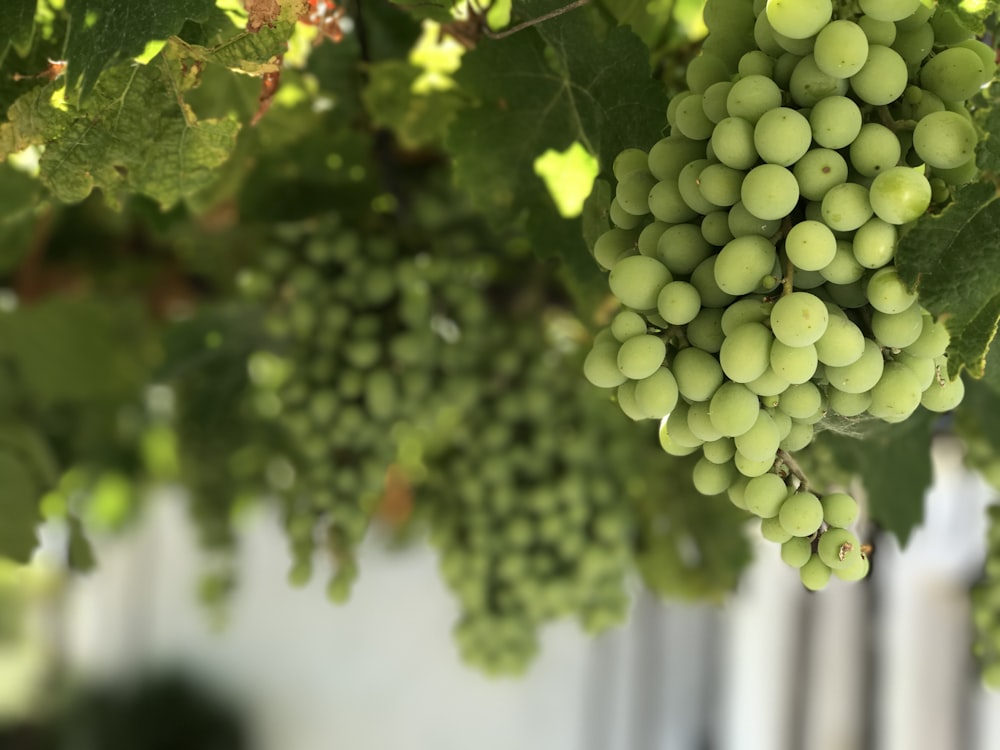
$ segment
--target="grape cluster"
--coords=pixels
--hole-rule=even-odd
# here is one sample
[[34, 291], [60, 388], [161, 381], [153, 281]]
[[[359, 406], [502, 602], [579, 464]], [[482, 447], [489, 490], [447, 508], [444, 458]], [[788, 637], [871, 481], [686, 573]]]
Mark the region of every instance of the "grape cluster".
[[860, 578], [867, 566], [857, 540], [841, 527], [856, 507], [837, 494], [821, 499], [810, 492], [789, 454], [807, 446], [824, 416], [902, 422], [921, 405], [933, 411], [949, 411], [963, 399], [963, 382], [946, 378], [947, 329], [927, 312], [899, 276], [893, 261], [897, 240], [951, 186], [976, 177], [974, 150], [980, 136], [964, 103], [991, 79], [995, 68], [991, 48], [970, 38], [946, 9], [931, 10], [916, 0], [872, 0], [834, 5], [831, 0], [709, 1], [704, 12], [710, 35], [687, 71], [688, 90], [673, 98], [666, 113], [671, 133], [646, 151], [628, 147], [613, 162], [616, 190], [608, 212], [614, 226], [595, 241], [593, 252], [622, 308], [595, 340], [583, 368], [589, 382], [614, 390], [621, 408], [631, 419], [661, 419], [661, 446], [674, 456], [703, 451], [694, 469], [695, 486], [706, 495], [722, 493], [761, 516], [765, 537], [784, 543], [783, 554], [811, 589], [821, 586], [833, 571]]
[[467, 353], [455, 343], [466, 324], [482, 324], [488, 312], [480, 291], [489, 260], [463, 262], [457, 258], [438, 259], [405, 250], [397, 237], [388, 232], [362, 231], [333, 219], [322, 226], [286, 227], [282, 238], [262, 256], [259, 268], [243, 271], [239, 282], [248, 296], [270, 300], [266, 326], [271, 342], [249, 357], [248, 370], [253, 386], [252, 403], [257, 416], [276, 425], [284, 435], [286, 450], [271, 457], [267, 469], [272, 490], [282, 498], [287, 531], [294, 560], [289, 579], [298, 585], [310, 579], [316, 545], [325, 544], [338, 567], [327, 591], [333, 601], [345, 600], [358, 571], [353, 554], [384, 494], [386, 474], [397, 454], [389, 435], [395, 423], [423, 405], [439, 391], [441, 374]]
[[988, 534], [986, 565], [983, 578], [972, 590], [973, 621], [976, 632], [973, 649], [982, 666], [982, 680], [988, 687], [1000, 690], [1000, 505], [991, 505], [988, 510], [990, 523]]

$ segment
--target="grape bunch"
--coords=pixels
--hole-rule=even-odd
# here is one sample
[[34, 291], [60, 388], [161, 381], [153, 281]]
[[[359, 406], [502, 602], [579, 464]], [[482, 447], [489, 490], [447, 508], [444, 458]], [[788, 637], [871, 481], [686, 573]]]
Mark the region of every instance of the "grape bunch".
[[825, 419], [903, 421], [921, 406], [940, 413], [954, 408], [965, 394], [962, 380], [947, 378], [948, 330], [925, 309], [894, 267], [898, 238], [936, 202], [947, 200], [950, 187], [974, 179], [978, 132], [965, 103], [994, 76], [993, 50], [972, 38], [946, 9], [931, 10], [916, 0], [865, 0], [857, 4], [827, 0], [709, 1], [704, 14], [710, 34], [686, 73], [688, 90], [673, 98], [666, 113], [670, 132], [647, 151], [625, 148], [613, 162], [616, 190], [608, 213], [614, 226], [597, 239], [592, 250], [622, 308], [596, 337], [583, 367], [589, 382], [613, 390], [623, 412], [634, 420], [660, 419], [662, 448], [675, 456], [703, 452], [694, 469], [694, 484], [706, 496], [728, 491], [730, 500], [760, 516], [764, 537], [783, 543], [783, 558], [798, 569], [808, 588], [821, 588], [832, 572], [847, 578], [862, 577], [868, 566], [857, 539], [843, 527], [857, 515], [856, 502], [839, 492], [822, 498], [812, 493], [790, 454], [808, 446]]
[[[252, 404], [258, 418], [274, 425], [284, 436], [285, 451], [270, 457], [267, 470], [272, 490], [282, 499], [287, 532], [294, 560], [289, 580], [300, 584], [310, 580], [316, 546], [325, 545], [337, 567], [327, 590], [332, 601], [345, 600], [358, 570], [353, 554], [384, 494], [387, 471], [396, 458], [396, 448], [389, 436], [395, 424], [441, 392], [440, 373], [457, 366], [467, 349], [456, 345], [466, 325], [481, 324], [488, 312], [480, 291], [491, 261], [483, 259], [466, 262], [443, 251], [440, 258], [409, 251], [396, 234], [387, 230], [361, 229], [331, 218], [322, 226], [284, 227], [284, 235], [263, 255], [258, 268], [244, 270], [239, 281], [248, 297], [269, 300], [266, 324], [270, 343], [250, 356], [247, 369], [253, 385]], [[461, 400], [456, 383], [451, 398]]]

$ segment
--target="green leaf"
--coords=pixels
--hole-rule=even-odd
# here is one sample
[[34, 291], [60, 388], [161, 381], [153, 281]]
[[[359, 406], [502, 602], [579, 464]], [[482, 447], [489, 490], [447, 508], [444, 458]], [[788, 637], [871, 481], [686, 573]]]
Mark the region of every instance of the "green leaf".
[[37, 544], [36, 528], [41, 521], [38, 503], [41, 494], [55, 483], [57, 473], [54, 459], [43, 436], [34, 429], [23, 423], [11, 420], [0, 423], [0, 556], [24, 563], [28, 562]]
[[8, 114], [10, 122], [0, 125], [0, 158], [35, 144], [47, 144], [40, 163], [40, 178], [58, 200], [69, 203], [81, 201], [95, 188], [102, 189], [110, 203], [117, 204], [127, 192], [143, 192], [167, 208], [214, 182], [216, 170], [232, 153], [240, 126], [234, 117], [198, 120], [182, 97], [184, 91], [197, 84], [197, 75], [168, 49], [148, 65], [125, 64], [108, 70], [100, 78], [90, 97], [75, 106], [61, 99], [59, 81], [31, 91], [14, 103]]
[[70, 516], [68, 520], [70, 533], [67, 552], [67, 561], [70, 569], [77, 572], [88, 572], [96, 568], [96, 559], [92, 547], [78, 518]]
[[[563, 258], [583, 277], [597, 271], [581, 239], [580, 222], [561, 219], [542, 179], [534, 173], [534, 160], [549, 149], [564, 150], [576, 139], [598, 157], [605, 173], [609, 171], [615, 155], [626, 146], [648, 147], [659, 138], [665, 119], [666, 95], [649, 75], [649, 50], [626, 28], [614, 28], [596, 36], [593, 16], [579, 9], [499, 41], [482, 40], [476, 50], [466, 54], [455, 78], [464, 91], [477, 97], [477, 103], [460, 112], [450, 128], [446, 146], [453, 156], [456, 183], [497, 227], [521, 226], [539, 256]], [[522, 16], [535, 17], [551, 9], [552, 4], [533, 1], [516, 6]]]
[[982, 376], [989, 344], [995, 335], [1000, 308], [1000, 254], [996, 251], [1000, 240], [1000, 207], [995, 186], [985, 183], [974, 183], [959, 190], [954, 201], [939, 214], [924, 216], [900, 240], [896, 255], [896, 264], [902, 278], [919, 292], [921, 303], [932, 313], [943, 318], [952, 336], [949, 352], [949, 375], [954, 377], [964, 366], [976, 377]]
[[179, 32], [186, 21], [205, 19], [214, 9], [214, 0], [171, 0], [167, 2], [150, 2], [146, 0], [66, 0], [66, 8], [70, 17], [70, 29], [66, 43], [65, 59], [69, 61], [66, 73], [68, 89], [74, 90], [79, 86], [83, 95], [88, 95], [95, 85], [101, 72], [110, 65], [140, 55], [150, 41], [165, 40]]
[[279, 71], [281, 67], [278, 56], [285, 52], [288, 40], [294, 30], [295, 22], [293, 18], [279, 22], [272, 26], [265, 26], [257, 32], [241, 31], [225, 41], [212, 46], [204, 46], [187, 43], [179, 39], [172, 39], [171, 44], [179, 48], [182, 57], [199, 62], [220, 64], [229, 69], [253, 75]]
[[34, 17], [37, 0], [5, 0], [4, 7], [0, 14], [0, 63], [2, 63], [11, 46], [24, 54], [30, 44], [34, 28]]
[[901, 545], [905, 546], [913, 529], [923, 521], [925, 494], [932, 481], [930, 451], [933, 428], [938, 416], [921, 409], [905, 422], [897, 425], [878, 425], [869, 430], [861, 440], [839, 435], [831, 435], [827, 442], [831, 446], [839, 464], [856, 468], [867, 490], [869, 514], [873, 520], [896, 536]]
[[397, 60], [386, 60], [372, 64], [368, 70], [368, 82], [363, 92], [363, 101], [375, 125], [393, 130], [403, 148], [413, 149], [441, 144], [453, 118], [462, 105], [461, 99], [457, 93], [447, 90], [434, 90], [422, 95], [413, 92], [413, 85], [421, 73], [419, 69], [403, 61]]

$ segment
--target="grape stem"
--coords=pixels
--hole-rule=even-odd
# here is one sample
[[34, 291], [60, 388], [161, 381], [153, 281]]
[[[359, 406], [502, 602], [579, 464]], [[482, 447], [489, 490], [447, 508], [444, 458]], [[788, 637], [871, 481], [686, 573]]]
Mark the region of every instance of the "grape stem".
[[782, 286], [782, 296], [790, 295], [794, 290], [793, 282], [794, 276], [794, 265], [790, 259], [786, 256], [785, 271]]
[[784, 463], [790, 473], [796, 477], [800, 483], [798, 491], [808, 491], [809, 487], [808, 479], [796, 460], [785, 449], [779, 449], [777, 453], [778, 458]]
[[488, 26], [483, 25], [483, 34], [491, 39], [497, 40], [505, 38], [525, 29], [551, 19], [587, 4], [591, 0], [575, 0], [567, 5], [544, 14], [535, 18], [499, 32], [492, 31]]
[[886, 105], [880, 105], [877, 109], [880, 118], [885, 126], [894, 132], [907, 131], [911, 131], [915, 129], [916, 125], [916, 121], [912, 120], [898, 120], [894, 119], [891, 113]]

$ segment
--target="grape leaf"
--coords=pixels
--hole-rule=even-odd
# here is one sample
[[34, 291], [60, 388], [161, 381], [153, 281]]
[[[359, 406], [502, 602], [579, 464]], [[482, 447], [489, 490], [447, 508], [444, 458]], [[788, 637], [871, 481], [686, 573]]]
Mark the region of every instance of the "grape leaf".
[[935, 315], [942, 316], [952, 336], [949, 352], [949, 375], [954, 377], [964, 366], [976, 377], [982, 376], [989, 345], [995, 334], [1000, 313], [1000, 255], [996, 251], [1000, 238], [1000, 205], [994, 184], [974, 183], [958, 190], [954, 201], [939, 214], [923, 216], [900, 240], [896, 255], [896, 264], [902, 278], [919, 292], [921, 303]]
[[452, 119], [463, 103], [455, 92], [448, 90], [434, 90], [424, 94], [413, 93], [412, 86], [422, 71], [406, 62], [397, 60], [385, 60], [372, 64], [368, 69], [368, 82], [363, 92], [363, 101], [375, 125], [392, 129], [403, 147], [410, 149], [437, 145], [442, 141]]
[[140, 55], [149, 41], [164, 40], [178, 33], [186, 21], [204, 19], [215, 8], [214, 0], [172, 0], [168, 2], [150, 2], [146, 0], [66, 0], [66, 8], [70, 17], [70, 28], [65, 49], [67, 88], [74, 90], [79, 87], [83, 95], [89, 94], [94, 87], [101, 72], [110, 65]]
[[37, 508], [38, 489], [34, 477], [18, 455], [4, 448], [0, 448], [0, 517], [3, 521], [0, 525], [0, 556], [24, 563], [28, 562], [37, 543], [35, 528], [41, 520]]
[[74, 203], [86, 198], [94, 188], [101, 188], [111, 204], [117, 204], [125, 192], [144, 193], [168, 208], [214, 181], [216, 168], [224, 162], [234, 148], [240, 125], [234, 117], [198, 120], [182, 97], [184, 91], [198, 84], [197, 69], [188, 68], [170, 45], [148, 65], [123, 64], [104, 72], [90, 96], [76, 105], [61, 100], [59, 81], [30, 91], [15, 102], [8, 114], [10, 122], [0, 125], [0, 158], [35, 144], [47, 144], [40, 162], [40, 179], [61, 202]]
[[279, 58], [286, 50], [288, 40], [294, 30], [297, 15], [289, 11], [290, 6], [286, 6], [280, 18], [270, 25], [265, 25], [258, 32], [242, 31], [211, 46], [192, 44], [177, 38], [171, 39], [171, 44], [178, 48], [179, 54], [186, 59], [199, 62], [210, 62], [222, 65], [230, 69], [253, 75], [279, 71], [281, 67]]
[[[500, 41], [483, 40], [475, 50], [466, 54], [455, 79], [464, 90], [477, 98], [478, 104], [458, 112], [445, 143], [453, 158], [456, 184], [468, 193], [473, 203], [500, 227], [522, 226], [540, 257], [561, 257], [582, 276], [595, 273], [596, 266], [586, 252], [578, 220], [562, 220], [541, 179], [533, 171], [534, 160], [549, 148], [563, 151], [576, 139], [596, 155], [607, 173], [615, 155], [626, 146], [648, 147], [660, 137], [666, 104], [665, 91], [645, 72], [649, 70], [649, 51], [628, 28], [612, 28], [601, 38], [594, 34], [593, 18], [583, 11], [574, 11]], [[553, 4], [535, 1], [519, 4], [519, 12], [537, 18]]]
[[827, 440], [840, 465], [855, 467], [867, 490], [869, 514], [873, 520], [895, 535], [901, 544], [905, 546], [913, 529], [923, 521], [924, 495], [932, 480], [930, 449], [933, 427], [939, 415], [920, 409], [906, 421], [897, 425], [874, 425], [860, 440], [838, 434], [829, 436]]
[[34, 17], [37, 0], [6, 0], [3, 9], [0, 13], [0, 63], [2, 63], [11, 46], [24, 53], [30, 44], [34, 26]]

